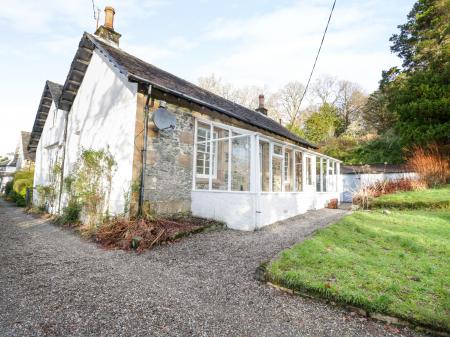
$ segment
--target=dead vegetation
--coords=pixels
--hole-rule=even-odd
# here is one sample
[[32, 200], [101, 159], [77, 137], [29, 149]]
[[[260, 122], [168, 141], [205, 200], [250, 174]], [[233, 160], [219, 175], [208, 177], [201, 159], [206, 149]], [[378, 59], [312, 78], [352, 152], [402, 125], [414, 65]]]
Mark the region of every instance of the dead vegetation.
[[403, 191], [422, 190], [427, 188], [427, 184], [420, 180], [412, 178], [402, 178], [394, 180], [381, 180], [369, 185], [363, 185], [353, 197], [353, 204], [358, 205], [364, 209], [369, 208], [371, 200], [382, 195], [387, 194]]
[[450, 175], [449, 158], [442, 153], [436, 144], [433, 144], [426, 147], [416, 147], [413, 149], [411, 157], [407, 161], [408, 166], [412, 171], [418, 173], [419, 179], [429, 187], [436, 187], [445, 184], [449, 179]]
[[139, 252], [152, 248], [154, 246], [163, 242], [175, 240], [185, 235], [197, 232], [214, 226], [218, 226], [222, 227], [222, 225], [215, 221], [189, 216], [175, 216], [169, 219], [157, 219], [151, 220], [141, 219], [129, 220], [125, 218], [117, 217], [110, 219], [99, 226], [95, 233], [92, 233], [92, 238], [103, 247], [113, 249], [120, 249], [127, 250], [134, 249]]

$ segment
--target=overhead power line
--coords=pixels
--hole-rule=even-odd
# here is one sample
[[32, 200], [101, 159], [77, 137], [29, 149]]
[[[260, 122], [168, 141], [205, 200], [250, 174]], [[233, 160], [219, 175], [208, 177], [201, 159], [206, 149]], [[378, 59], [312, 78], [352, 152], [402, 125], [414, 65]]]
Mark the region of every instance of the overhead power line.
[[299, 104], [299, 109], [301, 106], [301, 104], [305, 96], [309, 86], [312, 76], [314, 72], [319, 55], [321, 51], [324, 40], [327, 33], [327, 32], [331, 18], [333, 14], [336, 3], [336, 0], [334, 0], [328, 19], [323, 35], [321, 41], [319, 48], [317, 52], [313, 66], [310, 74], [305, 88]]

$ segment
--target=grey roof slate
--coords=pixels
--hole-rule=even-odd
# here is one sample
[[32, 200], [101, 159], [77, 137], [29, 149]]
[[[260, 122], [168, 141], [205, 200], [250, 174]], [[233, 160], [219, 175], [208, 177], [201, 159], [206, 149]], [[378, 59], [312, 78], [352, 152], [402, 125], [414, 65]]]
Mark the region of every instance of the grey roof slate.
[[38, 108], [32, 130], [31, 135], [27, 144], [26, 149], [30, 152], [32, 156], [35, 156], [35, 152], [49, 112], [52, 100], [54, 102], [56, 107], [60, 109], [59, 103], [62, 92], [63, 86], [59, 84], [47, 80], [45, 83], [44, 88]]
[[181, 78], [169, 73], [146, 62], [124, 51], [105, 42], [90, 34], [84, 33], [86, 37], [93, 42], [95, 46], [105, 53], [110, 60], [115, 63], [119, 70], [131, 79], [148, 83], [161, 90], [181, 97], [191, 99], [197, 103], [244, 122], [286, 138], [309, 148], [316, 148], [318, 147], [301, 138], [291, 132], [279, 123], [268, 117], [256, 111], [247, 108], [210, 92]]
[[23, 154], [25, 160], [29, 160], [34, 161], [35, 159], [34, 155], [28, 150], [28, 145], [30, 140], [31, 134], [30, 132], [22, 131], [21, 132], [21, 138]]

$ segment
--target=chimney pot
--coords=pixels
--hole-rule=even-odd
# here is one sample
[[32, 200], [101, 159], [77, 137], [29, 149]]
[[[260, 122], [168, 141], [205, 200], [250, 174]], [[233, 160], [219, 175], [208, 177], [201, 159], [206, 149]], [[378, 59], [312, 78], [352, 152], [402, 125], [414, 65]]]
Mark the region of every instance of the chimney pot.
[[107, 6], [106, 5], [104, 12], [105, 10], [105, 21], [104, 26], [107, 28], [114, 30], [113, 23], [114, 23], [114, 19], [115, 11], [113, 7]]
[[259, 97], [259, 105], [257, 109], [255, 110], [265, 115], [267, 115], [268, 110], [265, 107], [265, 98], [263, 94], [260, 94]]
[[259, 108], [264, 108], [265, 98], [263, 94], [260, 94], [259, 97]]
[[105, 20], [104, 25], [98, 27], [95, 33], [95, 35], [96, 35], [112, 43], [113, 45], [118, 46], [121, 35], [114, 30], [114, 19], [115, 11], [113, 7], [107, 6], [106, 6], [104, 12], [105, 10]]

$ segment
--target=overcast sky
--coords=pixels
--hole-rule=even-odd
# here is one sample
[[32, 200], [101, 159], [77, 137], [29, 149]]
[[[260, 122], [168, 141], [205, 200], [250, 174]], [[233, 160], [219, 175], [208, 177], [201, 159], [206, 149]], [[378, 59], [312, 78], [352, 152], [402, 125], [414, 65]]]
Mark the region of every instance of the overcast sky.
[[[332, 4], [332, 0], [230, 0], [224, 1], [214, 0], [95, 0], [95, 5], [103, 10], [105, 4], [116, 8], [115, 28], [122, 36], [120, 44], [123, 49], [155, 65], [195, 83], [199, 77], [213, 73], [236, 86], [259, 85], [275, 90], [290, 81], [296, 80], [306, 83]], [[95, 24], [91, 0], [62, 1], [58, 0], [0, 0], [0, 68], [1, 72], [0, 91], [0, 154], [13, 151], [18, 140], [20, 130], [31, 130], [45, 80], [50, 80], [63, 84], [83, 31], [94, 32]], [[396, 26], [405, 22], [406, 16], [413, 4], [413, 0], [338, 0], [316, 69], [315, 77], [326, 74], [360, 83], [368, 93], [376, 88], [382, 70], [401, 63], [389, 50], [389, 37], [397, 30]]]

